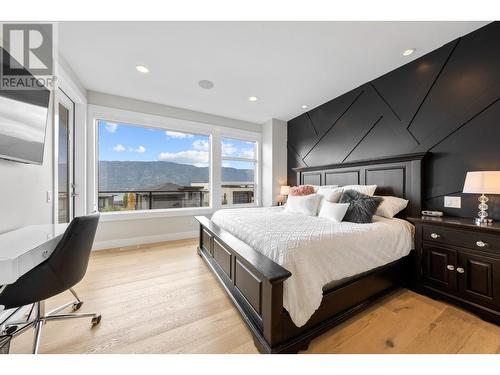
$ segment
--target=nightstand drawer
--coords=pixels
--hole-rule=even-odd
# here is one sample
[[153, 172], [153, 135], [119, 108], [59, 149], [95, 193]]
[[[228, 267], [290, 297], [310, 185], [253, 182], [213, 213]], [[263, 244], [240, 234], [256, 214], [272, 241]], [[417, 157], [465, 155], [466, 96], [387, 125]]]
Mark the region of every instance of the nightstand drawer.
[[422, 236], [424, 241], [427, 241], [442, 244], [463, 247], [487, 252], [500, 254], [500, 237], [494, 235], [467, 230], [459, 230], [447, 228], [440, 226], [427, 226], [423, 226]]

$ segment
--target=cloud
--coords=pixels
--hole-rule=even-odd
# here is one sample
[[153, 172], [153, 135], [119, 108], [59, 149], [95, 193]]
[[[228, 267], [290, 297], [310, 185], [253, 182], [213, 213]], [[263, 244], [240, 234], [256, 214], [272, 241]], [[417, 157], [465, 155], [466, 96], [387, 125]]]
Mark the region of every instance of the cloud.
[[146, 149], [144, 146], [140, 145], [139, 147], [135, 148], [129, 148], [129, 150], [130, 152], [143, 153], [147, 150]]
[[239, 155], [238, 156], [242, 158], [246, 158], [253, 159], [254, 157], [254, 150], [250, 149], [240, 149]]
[[119, 144], [117, 144], [117, 145], [113, 147], [113, 151], [117, 152], [121, 152], [125, 151], [125, 147], [123, 145]]
[[203, 140], [200, 139], [196, 140], [195, 140], [192, 145], [194, 150], [203, 151], [208, 151], [209, 147], [209, 144], [207, 140]]
[[191, 138], [194, 136], [191, 134], [184, 133], [172, 131], [165, 131], [165, 133], [168, 137], [173, 138], [178, 138], [176, 139], [185, 138]]
[[110, 122], [107, 122], [105, 126], [106, 131], [108, 131], [110, 133], [114, 133], [116, 132], [118, 128], [118, 124]]
[[158, 155], [158, 159], [164, 161], [169, 161], [182, 164], [186, 164], [193, 165], [199, 167], [203, 167], [207, 166], [209, 157], [208, 151], [194, 150], [187, 150], [173, 153], [169, 152], [163, 152]]
[[233, 144], [229, 143], [222, 142], [222, 155], [225, 156], [233, 156], [238, 150]]

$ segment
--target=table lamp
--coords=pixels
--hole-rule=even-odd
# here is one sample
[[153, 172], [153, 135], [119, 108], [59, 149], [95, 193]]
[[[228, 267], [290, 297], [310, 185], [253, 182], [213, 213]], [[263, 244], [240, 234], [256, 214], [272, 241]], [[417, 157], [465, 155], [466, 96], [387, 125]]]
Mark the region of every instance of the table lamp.
[[487, 206], [488, 199], [484, 194], [500, 194], [500, 171], [475, 171], [471, 172], [467, 172], [463, 190], [463, 193], [482, 194], [478, 199], [480, 203], [478, 206], [479, 209], [478, 216], [475, 220], [477, 224], [492, 223], [493, 220], [488, 218], [488, 212], [487, 214], [488, 204]]
[[280, 205], [284, 205], [282, 204], [286, 203], [287, 196], [289, 195], [290, 186], [281, 186], [280, 189], [280, 194], [278, 197], [278, 204]]

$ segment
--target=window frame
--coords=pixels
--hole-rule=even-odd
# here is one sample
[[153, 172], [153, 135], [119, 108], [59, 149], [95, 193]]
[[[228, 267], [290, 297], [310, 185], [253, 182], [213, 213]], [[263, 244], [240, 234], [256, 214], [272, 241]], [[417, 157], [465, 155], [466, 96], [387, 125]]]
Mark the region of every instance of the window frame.
[[[253, 163], [254, 165], [254, 179], [253, 183], [254, 187], [254, 203], [243, 203], [220, 205], [224, 208], [229, 208], [233, 207], [237, 208], [248, 207], [254, 207], [259, 205], [259, 183], [258, 185], [260, 173], [259, 160], [259, 142], [254, 140], [244, 139], [240, 137], [228, 137], [224, 135], [220, 138], [221, 150], [221, 159], [220, 168], [222, 168], [223, 161], [237, 161]], [[231, 140], [255, 143], [254, 154], [254, 158], [251, 159], [249, 158], [226, 156], [222, 156], [222, 143], [224, 139]], [[220, 184], [222, 188], [223, 182], [221, 177]], [[221, 201], [221, 198], [219, 194], [219, 201]]]
[[[110, 221], [133, 220], [139, 218], [148, 218], [203, 215], [210, 214], [221, 208], [261, 206], [261, 200], [261, 149], [262, 135], [261, 131], [252, 131], [201, 122], [143, 113], [96, 105], [88, 105], [88, 112], [89, 125], [87, 129], [88, 134], [87, 187], [88, 192], [87, 199], [87, 212], [94, 212], [98, 210], [98, 120], [130, 124], [137, 126], [209, 136], [209, 167], [210, 207], [179, 208], [129, 211], [101, 212], [101, 221]], [[232, 138], [247, 141], [256, 142], [256, 169], [254, 173], [255, 186], [254, 203], [227, 206], [222, 206], [219, 198], [221, 194], [222, 138]]]

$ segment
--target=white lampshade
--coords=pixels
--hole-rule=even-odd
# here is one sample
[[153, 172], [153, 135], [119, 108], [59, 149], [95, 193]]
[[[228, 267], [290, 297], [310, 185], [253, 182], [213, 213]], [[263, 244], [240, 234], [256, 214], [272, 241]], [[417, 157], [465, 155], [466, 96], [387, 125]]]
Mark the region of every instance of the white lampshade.
[[464, 184], [463, 193], [488, 194], [500, 194], [500, 171], [475, 171], [473, 172], [468, 172]]
[[289, 195], [290, 186], [281, 186], [280, 191], [280, 195]]

